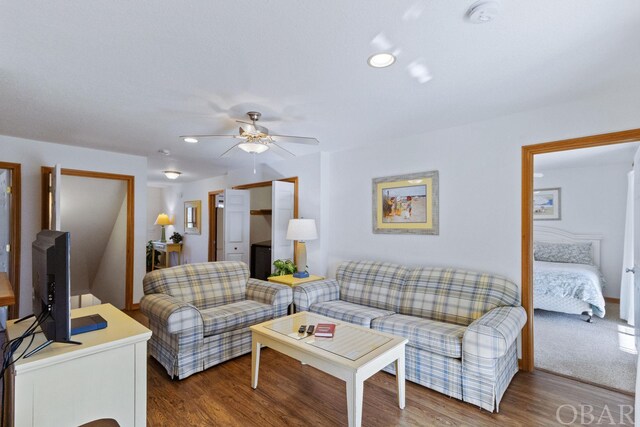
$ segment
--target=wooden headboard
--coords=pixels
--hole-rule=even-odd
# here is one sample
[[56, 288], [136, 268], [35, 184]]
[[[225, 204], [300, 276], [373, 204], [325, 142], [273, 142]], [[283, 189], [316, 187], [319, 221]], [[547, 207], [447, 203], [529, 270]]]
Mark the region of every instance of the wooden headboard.
[[600, 267], [601, 257], [600, 249], [603, 236], [599, 234], [594, 234], [574, 233], [559, 229], [550, 227], [540, 226], [534, 225], [533, 241], [560, 243], [581, 243], [590, 242], [592, 245], [592, 257], [594, 264], [598, 267]]

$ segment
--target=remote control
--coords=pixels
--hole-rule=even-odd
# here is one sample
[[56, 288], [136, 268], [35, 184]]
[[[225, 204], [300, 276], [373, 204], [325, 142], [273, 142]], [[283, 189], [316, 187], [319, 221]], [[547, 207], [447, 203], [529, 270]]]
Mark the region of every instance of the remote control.
[[307, 334], [312, 335], [314, 333], [315, 325], [309, 325], [307, 329]]
[[306, 327], [306, 325], [301, 325], [299, 329], [298, 328], [298, 333], [301, 334], [305, 333]]

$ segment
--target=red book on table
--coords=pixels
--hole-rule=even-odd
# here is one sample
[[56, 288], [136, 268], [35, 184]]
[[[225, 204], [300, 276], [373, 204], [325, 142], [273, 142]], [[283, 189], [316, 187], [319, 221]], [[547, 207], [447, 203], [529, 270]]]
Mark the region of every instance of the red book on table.
[[314, 335], [318, 337], [333, 337], [334, 335], [336, 325], [331, 323], [318, 323], [315, 329], [315, 331]]

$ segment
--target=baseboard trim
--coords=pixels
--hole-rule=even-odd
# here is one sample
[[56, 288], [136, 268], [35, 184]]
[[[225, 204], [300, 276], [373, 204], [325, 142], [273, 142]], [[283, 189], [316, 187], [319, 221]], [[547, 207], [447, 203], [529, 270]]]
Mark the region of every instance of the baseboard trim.
[[519, 370], [522, 370], [523, 368], [523, 362], [521, 358], [518, 358], [518, 366]]
[[130, 309], [135, 310], [139, 310], [140, 308], [140, 303], [134, 303], [133, 305], [132, 303], [132, 308]]
[[620, 304], [620, 300], [619, 298], [605, 297], [604, 296], [605, 302]]

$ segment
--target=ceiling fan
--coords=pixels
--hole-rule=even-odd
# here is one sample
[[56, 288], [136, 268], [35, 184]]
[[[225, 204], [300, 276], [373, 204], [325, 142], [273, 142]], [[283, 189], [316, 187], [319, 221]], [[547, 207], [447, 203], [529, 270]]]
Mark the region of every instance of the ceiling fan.
[[270, 134], [267, 128], [256, 123], [261, 118], [261, 113], [256, 111], [249, 111], [247, 114], [251, 122], [240, 120], [235, 121], [240, 124], [238, 135], [219, 135], [215, 134], [203, 135], [184, 135], [179, 137], [184, 141], [190, 143], [197, 143], [202, 138], [232, 138], [241, 140], [223, 153], [220, 157], [228, 157], [234, 152], [236, 147], [250, 154], [259, 154], [271, 149], [278, 154], [284, 157], [295, 157], [295, 154], [279, 145], [278, 142], [295, 143], [299, 144], [316, 145], [320, 143], [316, 138], [295, 136]]

